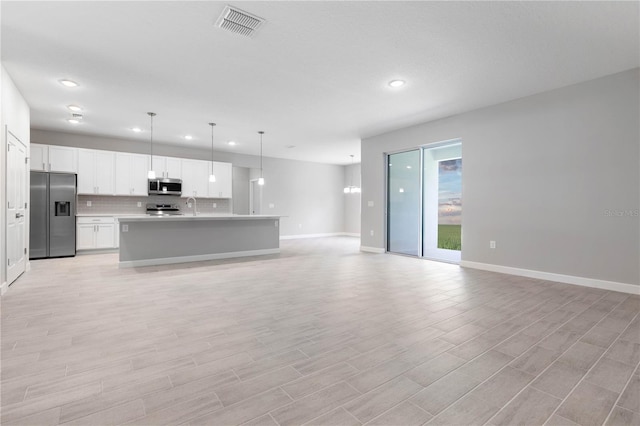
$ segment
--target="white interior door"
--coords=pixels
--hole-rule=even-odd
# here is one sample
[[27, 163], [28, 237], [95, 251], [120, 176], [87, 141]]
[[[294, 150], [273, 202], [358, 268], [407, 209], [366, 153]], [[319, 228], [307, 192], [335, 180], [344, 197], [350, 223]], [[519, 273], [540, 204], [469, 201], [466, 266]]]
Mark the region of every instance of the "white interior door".
[[6, 129], [8, 142], [7, 163], [7, 232], [6, 251], [8, 260], [7, 271], [7, 281], [9, 285], [18, 278], [26, 269], [26, 209], [25, 205], [27, 197], [27, 176], [26, 147], [12, 134]]
[[250, 214], [255, 215], [260, 215], [261, 211], [262, 187], [258, 183], [258, 179], [254, 179], [250, 181]]

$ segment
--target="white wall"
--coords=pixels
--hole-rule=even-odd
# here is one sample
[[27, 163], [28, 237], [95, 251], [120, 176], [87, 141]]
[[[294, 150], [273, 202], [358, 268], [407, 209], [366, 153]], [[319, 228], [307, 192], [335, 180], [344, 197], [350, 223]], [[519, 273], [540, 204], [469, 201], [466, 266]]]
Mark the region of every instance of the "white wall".
[[[29, 129], [30, 117], [30, 112], [29, 107], [25, 100], [15, 85], [3, 66], [1, 66], [0, 89], [0, 116], [1, 130], [0, 176], [2, 180], [0, 195], [0, 285], [4, 286], [6, 282], [6, 214], [6, 154], [7, 148], [6, 129], [9, 129], [29, 150], [30, 140], [30, 133]], [[27, 226], [26, 241], [28, 242], [29, 238]]]
[[[639, 114], [640, 68], [628, 71], [436, 121], [425, 123], [363, 140], [361, 144], [363, 189], [362, 198], [362, 246], [384, 248], [384, 153], [435, 142], [460, 138], [463, 144], [463, 262], [473, 262], [640, 286], [640, 219], [637, 215], [640, 204], [640, 143]], [[489, 250], [489, 240], [497, 241], [497, 249]], [[374, 207], [367, 207], [368, 201], [373, 201]]]
[[[360, 235], [361, 225], [361, 216], [360, 212], [361, 200], [361, 193], [351, 193], [349, 194], [344, 194], [344, 232], [351, 235]], [[361, 169], [360, 164], [354, 164], [344, 167], [344, 181], [343, 186], [345, 187], [350, 186], [353, 178], [353, 185], [359, 187], [361, 186]]]
[[[281, 235], [285, 236], [340, 233], [344, 231], [343, 166], [306, 162], [265, 157], [263, 163], [263, 168], [266, 184], [263, 188], [262, 214], [282, 215], [281, 226]], [[127, 140], [32, 129], [31, 139], [33, 143], [80, 147], [149, 154], [148, 141]], [[160, 155], [207, 160], [211, 159], [211, 151], [191, 148], [184, 148], [154, 143], [154, 155]], [[259, 157], [225, 152], [214, 152], [214, 161], [231, 162], [234, 166], [259, 170]]]

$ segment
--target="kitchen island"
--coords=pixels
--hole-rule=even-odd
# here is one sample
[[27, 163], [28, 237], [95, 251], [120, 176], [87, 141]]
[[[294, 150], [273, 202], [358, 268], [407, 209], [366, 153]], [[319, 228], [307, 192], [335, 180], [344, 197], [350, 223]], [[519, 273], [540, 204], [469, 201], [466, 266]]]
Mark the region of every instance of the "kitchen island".
[[119, 217], [119, 268], [169, 264], [262, 255], [279, 253], [279, 216], [216, 214], [203, 214], [198, 216], [182, 215], [155, 217], [151, 216], [137, 217], [125, 216]]

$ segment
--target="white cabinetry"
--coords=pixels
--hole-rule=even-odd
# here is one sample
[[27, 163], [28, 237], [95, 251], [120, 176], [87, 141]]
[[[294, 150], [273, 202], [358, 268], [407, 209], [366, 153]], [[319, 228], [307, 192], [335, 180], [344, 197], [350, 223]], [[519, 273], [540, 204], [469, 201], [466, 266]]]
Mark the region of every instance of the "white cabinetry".
[[208, 197], [209, 162], [200, 160], [182, 159], [182, 169], [183, 173], [182, 180], [182, 196], [185, 197]]
[[78, 149], [78, 166], [77, 189], [78, 194], [91, 194], [114, 195], [115, 191], [115, 181], [114, 177], [115, 165], [115, 153], [109, 151]]
[[155, 172], [157, 178], [167, 178], [182, 179], [182, 167], [180, 158], [158, 156], [154, 156], [152, 165]]
[[210, 161], [208, 167], [210, 174], [213, 165], [213, 173], [216, 178], [216, 182], [210, 183], [208, 185], [208, 198], [232, 198], [232, 163], [213, 162], [212, 165]]
[[115, 220], [113, 217], [78, 217], [76, 233], [77, 239], [76, 246], [77, 250], [96, 249], [104, 249], [116, 247]]
[[127, 195], [146, 196], [148, 192], [147, 183], [147, 176], [149, 168], [149, 156], [140, 154], [120, 153], [115, 153], [115, 195]]
[[30, 149], [30, 169], [34, 171], [62, 172], [77, 173], [77, 158], [78, 148], [49, 145], [31, 144]]

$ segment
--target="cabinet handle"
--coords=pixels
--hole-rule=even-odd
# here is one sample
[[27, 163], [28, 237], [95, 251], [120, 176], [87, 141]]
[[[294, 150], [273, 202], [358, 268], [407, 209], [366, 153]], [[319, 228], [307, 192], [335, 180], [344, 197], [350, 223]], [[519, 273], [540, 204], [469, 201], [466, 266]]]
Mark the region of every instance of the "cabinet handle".
[[42, 164], [42, 170], [45, 171], [46, 171], [46, 166], [44, 162]]

